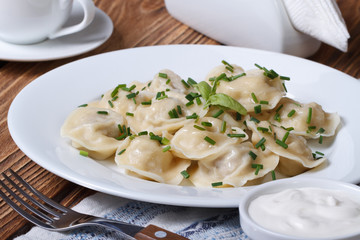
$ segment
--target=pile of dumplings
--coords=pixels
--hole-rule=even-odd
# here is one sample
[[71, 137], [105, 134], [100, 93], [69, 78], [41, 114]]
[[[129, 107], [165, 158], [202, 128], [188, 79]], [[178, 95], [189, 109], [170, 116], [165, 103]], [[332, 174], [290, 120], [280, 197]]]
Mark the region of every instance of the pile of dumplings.
[[239, 102], [246, 110], [247, 114], [241, 114], [230, 108], [214, 104], [206, 104], [206, 100], [199, 92], [195, 81], [191, 79], [185, 80], [171, 70], [165, 69], [158, 72], [150, 82], [134, 82], [129, 85], [120, 84], [104, 94], [99, 101], [92, 102], [78, 107], [68, 116], [61, 129], [61, 135], [71, 140], [72, 146], [87, 154], [92, 158], [97, 160], [114, 161], [125, 174], [156, 182], [178, 185], [192, 185], [198, 187], [238, 187], [256, 184], [276, 178], [295, 176], [324, 163], [326, 159], [321, 152], [314, 153], [307, 143], [310, 138], [322, 143], [323, 138], [335, 135], [340, 119], [338, 113], [326, 113], [318, 103], [300, 103], [287, 97], [285, 84], [288, 79], [280, 76], [271, 70], [275, 75], [269, 77], [267, 68], [258, 67], [245, 72], [240, 66], [224, 62], [212, 69], [204, 79], [217, 93], [223, 93]]

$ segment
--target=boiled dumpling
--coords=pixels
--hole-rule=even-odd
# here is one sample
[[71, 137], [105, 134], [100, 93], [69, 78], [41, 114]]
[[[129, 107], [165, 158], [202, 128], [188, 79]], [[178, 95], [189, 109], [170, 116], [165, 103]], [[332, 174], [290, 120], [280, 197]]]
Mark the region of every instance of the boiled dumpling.
[[[186, 120], [186, 116], [192, 114], [192, 112], [188, 110], [181, 100], [175, 98], [167, 97], [160, 100], [153, 99], [151, 105], [141, 105], [133, 112], [133, 116], [128, 118], [128, 121], [132, 128], [136, 133], [143, 131], [147, 131], [152, 132], [158, 135], [162, 133], [163, 131], [174, 132], [179, 129], [191, 120], [187, 119]], [[169, 114], [170, 111], [175, 111], [178, 116], [177, 118], [172, 118]], [[180, 108], [181, 114], [177, 108]]]
[[[279, 171], [284, 174], [290, 176], [296, 175], [301, 173], [305, 171], [318, 166], [326, 160], [326, 158], [314, 159], [312, 151], [307, 145], [306, 139], [301, 136], [298, 136], [289, 132], [282, 128], [274, 126], [267, 122], [262, 121], [256, 124], [254, 121], [247, 121], [247, 126], [253, 131], [252, 140], [255, 145], [260, 143], [261, 139], [266, 140], [263, 144], [265, 148], [280, 156]], [[286, 139], [284, 139], [284, 135], [288, 135]]]
[[[229, 145], [235, 144], [239, 143], [248, 139], [248, 137], [242, 129], [237, 127], [233, 127], [227, 124], [226, 126], [225, 132], [221, 133], [221, 128], [223, 121], [219, 119], [211, 117], [205, 117], [195, 122], [187, 123], [184, 127], [177, 131], [171, 141], [171, 143], [173, 154], [179, 157], [193, 160], [210, 159], [217, 157], [217, 155], [221, 153], [223, 149]], [[243, 135], [240, 137], [231, 137], [227, 134], [236, 134]], [[216, 142], [212, 144], [205, 140], [205, 138], [209, 138]], [[201, 125], [202, 122], [210, 123], [211, 127]], [[195, 127], [198, 126], [203, 129]]]
[[[274, 108], [286, 92], [283, 85], [283, 81], [279, 77], [272, 79], [269, 78], [264, 75], [264, 71], [259, 69], [254, 69], [246, 72], [246, 76], [244, 76], [232, 81], [221, 81], [217, 89], [217, 93], [223, 93], [228, 95], [236, 100], [245, 107], [248, 112], [254, 112], [256, 106], [261, 106], [261, 109], [265, 110]], [[256, 103], [253, 96], [255, 95]]]
[[172, 71], [168, 69], [163, 69], [156, 74], [151, 82], [149, 87], [148, 88], [149, 91], [157, 93], [157, 92], [166, 91], [168, 90], [186, 94], [189, 92], [189, 89], [183, 84], [181, 80], [182, 80], [181, 77]]
[[131, 175], [135, 174], [144, 179], [148, 179], [163, 183], [174, 184], [179, 184], [183, 179], [181, 172], [187, 169], [191, 162], [191, 161], [174, 157], [169, 151], [163, 151], [164, 147], [156, 140], [151, 140], [149, 136], [140, 136], [131, 140], [129, 137], [119, 145], [117, 152], [115, 156], [115, 160], [118, 166], [127, 170], [126, 173]]
[[[221, 155], [212, 160], [198, 161], [198, 166], [194, 168], [190, 171], [190, 180], [196, 187], [211, 187], [211, 184], [215, 182], [222, 182], [223, 186], [227, 186], [240, 187], [246, 184], [247, 182], [264, 176], [277, 167], [279, 161], [279, 157], [268, 150], [264, 151], [257, 149], [249, 142], [245, 142], [238, 145], [231, 145], [226, 147]], [[255, 160], [249, 155], [250, 150], [256, 156]], [[255, 170], [257, 166], [260, 166], [259, 170]]]
[[225, 64], [217, 66], [210, 70], [205, 79], [208, 83], [212, 83], [214, 79], [224, 74], [228, 77], [230, 78], [230, 77], [242, 75], [244, 73], [244, 69], [241, 67], [235, 64], [230, 64], [228, 65]]
[[138, 106], [145, 102], [149, 102], [155, 95], [155, 93], [141, 90], [147, 85], [140, 83], [133, 83], [131, 86], [117, 87], [108, 91], [104, 94], [99, 102], [95, 103], [91, 103], [91, 105], [103, 108], [107, 108], [119, 113], [125, 117], [126, 117], [126, 113], [133, 113]]
[[[318, 138], [320, 135], [325, 136], [333, 136], [340, 122], [340, 116], [336, 113], [329, 113], [325, 112], [319, 104], [313, 102], [306, 104], [301, 104], [291, 99], [287, 98], [283, 98], [275, 109], [279, 109], [273, 112], [269, 115], [268, 120], [275, 125], [282, 126], [286, 128], [294, 128], [293, 133], [295, 134], [304, 136], [308, 138]], [[309, 117], [309, 109], [311, 109], [311, 117]]]
[[119, 140], [115, 139], [121, 135], [118, 126], [126, 125], [126, 121], [120, 114], [107, 109], [92, 107], [80, 107], [75, 110], [68, 116], [61, 129], [61, 136], [70, 138], [74, 147], [88, 151], [90, 156], [99, 159], [104, 159], [109, 157], [114, 154], [119, 144]]

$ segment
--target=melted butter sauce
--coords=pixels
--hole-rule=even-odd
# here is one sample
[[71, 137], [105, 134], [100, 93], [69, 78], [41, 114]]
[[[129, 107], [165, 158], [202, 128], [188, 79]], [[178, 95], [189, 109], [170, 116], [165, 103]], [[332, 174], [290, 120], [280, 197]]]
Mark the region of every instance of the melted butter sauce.
[[278, 193], [265, 195], [258, 197], [250, 203], [249, 210], [250, 217], [256, 222], [263, 227], [276, 232], [298, 237], [319, 238], [326, 238], [337, 237], [360, 232], [360, 197], [350, 196], [346, 191], [331, 190], [316, 188], [308, 188], [302, 188], [285, 190]]

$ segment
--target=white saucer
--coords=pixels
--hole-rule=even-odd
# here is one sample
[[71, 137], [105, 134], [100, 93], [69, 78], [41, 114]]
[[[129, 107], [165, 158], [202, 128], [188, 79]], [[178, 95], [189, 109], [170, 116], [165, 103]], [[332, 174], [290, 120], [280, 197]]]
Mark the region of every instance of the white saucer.
[[[42, 61], [58, 59], [75, 56], [92, 50], [104, 43], [110, 36], [113, 30], [113, 24], [110, 18], [101, 10], [97, 8], [94, 20], [86, 29], [80, 32], [70, 35], [51, 40], [47, 40], [38, 44], [26, 45], [17, 45], [4, 42], [0, 40], [0, 60], [15, 61], [30, 61], [28, 62], [37, 61]], [[81, 21], [83, 17], [83, 11], [80, 5], [75, 0], [70, 19], [66, 25], [72, 25]]]

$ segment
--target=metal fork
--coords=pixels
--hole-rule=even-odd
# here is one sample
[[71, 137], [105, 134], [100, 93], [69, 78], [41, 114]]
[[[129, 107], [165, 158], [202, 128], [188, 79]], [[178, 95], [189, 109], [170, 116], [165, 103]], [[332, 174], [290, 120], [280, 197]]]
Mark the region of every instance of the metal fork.
[[171, 239], [176, 240], [185, 240], [188, 239], [154, 225], [143, 227], [118, 221], [102, 218], [80, 213], [65, 207], [55, 202], [42, 194], [26, 182], [17, 174], [13, 170], [9, 169], [9, 174], [2, 173], [4, 179], [0, 181], [0, 185], [5, 189], [8, 194], [4, 191], [0, 189], [0, 196], [16, 211], [25, 218], [34, 224], [45, 229], [53, 231], [66, 231], [85, 226], [100, 226], [112, 229], [118, 231], [132, 239], [134, 238], [140, 240], [167, 240]]

